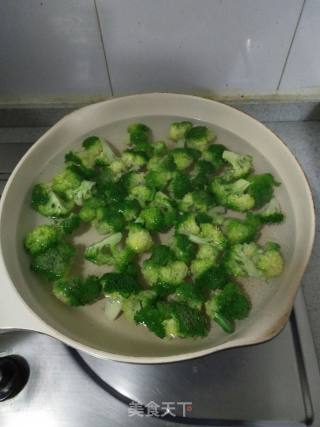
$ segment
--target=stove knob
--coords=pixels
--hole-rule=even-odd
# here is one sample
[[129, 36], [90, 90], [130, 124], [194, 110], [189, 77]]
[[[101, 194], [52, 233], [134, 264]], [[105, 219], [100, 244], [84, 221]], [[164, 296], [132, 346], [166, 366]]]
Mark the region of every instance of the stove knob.
[[27, 362], [20, 356], [13, 355], [11, 356], [0, 357], [0, 402], [13, 397], [19, 393], [23, 389], [27, 382], [29, 377], [29, 367]]

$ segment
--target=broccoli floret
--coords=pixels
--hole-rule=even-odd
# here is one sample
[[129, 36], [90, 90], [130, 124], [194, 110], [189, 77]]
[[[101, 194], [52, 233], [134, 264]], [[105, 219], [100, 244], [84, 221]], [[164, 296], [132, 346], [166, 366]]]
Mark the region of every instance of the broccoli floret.
[[178, 212], [174, 203], [168, 196], [161, 192], [157, 192], [155, 195], [154, 199], [150, 205], [151, 206], [160, 209], [164, 218], [164, 221], [167, 229], [171, 228], [175, 223], [176, 221]]
[[223, 158], [223, 154], [226, 149], [227, 148], [223, 145], [219, 144], [211, 144], [207, 149], [202, 152], [202, 159], [206, 161], [211, 163], [215, 171], [218, 171], [224, 164], [225, 166], [225, 161]]
[[174, 293], [178, 285], [171, 284], [163, 282], [156, 282], [152, 287], [152, 291], [156, 292], [157, 297], [160, 299], [164, 299], [166, 298], [170, 295]]
[[224, 288], [216, 290], [210, 300], [206, 302], [205, 307], [206, 307], [206, 311], [209, 317], [220, 325], [226, 332], [231, 333], [235, 330], [234, 320], [240, 320], [247, 317], [251, 308], [251, 304], [249, 299], [243, 292], [239, 286], [231, 282], [226, 284]]
[[97, 208], [95, 226], [97, 230], [100, 234], [109, 234], [119, 232], [124, 229], [126, 224], [125, 219], [122, 213], [118, 211], [115, 206], [110, 206], [106, 207], [101, 207]]
[[81, 306], [91, 304], [97, 301], [102, 295], [102, 287], [99, 278], [94, 276], [89, 276], [85, 279], [77, 278], [67, 279], [69, 278], [64, 278], [59, 280], [54, 283], [53, 288], [53, 294], [62, 302], [70, 306]]
[[181, 122], [175, 122], [170, 125], [169, 132], [169, 138], [173, 140], [173, 141], [177, 141], [183, 139], [187, 131], [191, 129], [192, 127], [193, 126], [191, 122], [187, 121], [183, 121]]
[[220, 255], [220, 250], [215, 247], [209, 244], [200, 245], [196, 258], [192, 262], [190, 268], [192, 275], [194, 278], [198, 277], [204, 273], [204, 272], [218, 264], [218, 260]]
[[85, 139], [82, 144], [84, 150], [75, 151], [71, 151], [65, 155], [65, 160], [67, 165], [72, 166], [77, 173], [81, 176], [87, 179], [93, 178], [96, 174], [94, 169], [96, 164], [101, 165], [108, 164], [113, 158], [113, 154], [111, 149], [107, 145], [100, 137], [92, 136]]
[[265, 173], [267, 174], [253, 175], [246, 178], [249, 183], [248, 187], [247, 192], [255, 201], [254, 206], [256, 208], [260, 208], [270, 201], [272, 199], [273, 195], [274, 186], [278, 186], [281, 184], [274, 180], [274, 177], [269, 173]]
[[136, 294], [133, 294], [123, 301], [122, 307], [125, 318], [130, 321], [134, 321], [135, 315], [143, 308], [149, 306], [152, 302], [156, 300], [158, 294], [153, 290], [143, 290]]
[[55, 193], [51, 188], [49, 184], [40, 184], [35, 185], [32, 192], [32, 201], [31, 203], [33, 208], [39, 213], [44, 216], [48, 217], [57, 218], [67, 216], [71, 211], [74, 205], [72, 201], [68, 201], [64, 200]]
[[79, 216], [82, 221], [87, 222], [91, 222], [95, 219], [96, 219], [97, 214], [97, 210], [99, 207], [103, 207], [105, 203], [101, 198], [96, 197], [92, 197], [84, 202], [79, 212]]
[[91, 181], [85, 180], [84, 180], [77, 189], [76, 189], [71, 192], [70, 190], [68, 197], [75, 202], [76, 205], [81, 206], [83, 205], [84, 201], [88, 200], [89, 199], [93, 196], [93, 189], [95, 185], [95, 183]]
[[138, 201], [141, 206], [141, 207], [145, 207], [147, 203], [151, 202], [153, 200], [155, 193], [155, 191], [145, 185], [138, 185], [132, 189], [130, 194], [129, 197], [130, 199], [134, 199]]
[[164, 170], [151, 170], [146, 174], [145, 178], [145, 182], [148, 187], [152, 189], [161, 190], [165, 188], [172, 177], [172, 173], [168, 171]]
[[136, 150], [145, 153], [149, 157], [151, 157], [153, 153], [153, 148], [151, 144], [151, 130], [147, 126], [143, 124], [138, 123], [136, 124], [132, 124], [128, 127], [129, 141], [130, 145], [134, 146]]
[[119, 296], [121, 297], [128, 298], [130, 295], [138, 293], [141, 289], [141, 287], [136, 277], [131, 276], [130, 274], [118, 272], [110, 272], [112, 273], [107, 273], [102, 276], [100, 281], [103, 288], [104, 295], [109, 295], [115, 297]]
[[161, 338], [176, 336], [185, 338], [190, 337], [206, 336], [209, 331], [209, 321], [205, 313], [189, 306], [187, 304], [178, 302], [172, 302], [168, 303], [159, 303], [152, 307], [145, 307], [135, 314], [135, 319], [136, 323], [145, 325], [151, 331]]
[[280, 247], [276, 243], [268, 242], [264, 247], [259, 245], [252, 241], [251, 243], [237, 244], [231, 247], [226, 259], [225, 264], [228, 272], [236, 277], [245, 277], [270, 278], [278, 276], [282, 273], [284, 266], [283, 258], [280, 252]]
[[175, 256], [173, 251], [169, 247], [165, 245], [157, 245], [154, 249], [150, 258], [143, 263], [142, 273], [145, 279], [149, 284], [153, 285], [159, 282], [164, 282], [170, 284], [176, 284], [181, 283], [186, 276], [188, 272], [188, 267], [184, 262], [175, 260]]
[[121, 157], [121, 160], [125, 166], [127, 170], [137, 171], [141, 169], [146, 165], [147, 161], [147, 160], [146, 156], [142, 153], [134, 152], [135, 151], [125, 150]]
[[147, 165], [147, 169], [148, 171], [167, 172], [173, 172], [177, 170], [177, 168], [172, 156], [170, 152], [169, 153], [162, 157], [156, 156], [152, 157], [149, 161]]
[[135, 260], [136, 253], [131, 250], [130, 248], [126, 247], [120, 248], [116, 246], [111, 247], [113, 258], [114, 259], [113, 263], [117, 271], [127, 273], [137, 277], [139, 269], [138, 265], [134, 262]]
[[60, 232], [64, 235], [69, 235], [73, 233], [80, 225], [80, 218], [78, 214], [71, 213], [68, 217], [62, 219], [56, 222], [56, 225]]
[[73, 192], [81, 185], [82, 180], [78, 173], [76, 173], [72, 168], [68, 167], [56, 175], [55, 175], [52, 181], [52, 190], [58, 194], [62, 195], [69, 199], [72, 199]]
[[198, 235], [200, 232], [200, 228], [198, 224], [197, 223], [195, 215], [191, 214], [184, 214], [180, 219], [177, 225], [177, 232], [181, 234], [188, 235]]
[[120, 242], [122, 238], [122, 233], [116, 233], [103, 239], [97, 242], [92, 244], [85, 249], [84, 254], [85, 259], [94, 263], [98, 265], [102, 265], [106, 264], [111, 265], [114, 263], [112, 248]]
[[126, 171], [126, 167], [124, 163], [121, 159], [115, 159], [115, 160], [111, 162], [109, 166], [109, 170], [111, 171], [112, 175], [114, 181], [117, 182]]
[[75, 250], [73, 246], [65, 242], [61, 242], [52, 247], [47, 248], [46, 250], [33, 256], [31, 262], [31, 270], [42, 275], [42, 276], [48, 280], [55, 280], [64, 277], [68, 272], [70, 268], [75, 255]]
[[167, 227], [164, 216], [162, 213], [161, 209], [155, 206], [149, 206], [141, 211], [139, 218], [139, 219], [144, 225], [148, 230], [153, 231], [161, 232], [165, 231]]
[[55, 246], [60, 239], [61, 239], [61, 235], [59, 231], [56, 226], [52, 225], [40, 225], [35, 228], [29, 232], [26, 236], [24, 240], [24, 247], [31, 255], [35, 255], [45, 251], [49, 248]]
[[231, 181], [244, 177], [249, 174], [252, 167], [252, 160], [253, 162], [252, 156], [248, 155], [243, 155], [230, 151], [223, 151], [223, 158], [230, 166], [223, 175], [224, 180]]
[[145, 178], [144, 173], [131, 171], [122, 175], [118, 183], [121, 187], [123, 187], [129, 194], [136, 186], [140, 185], [143, 185], [145, 181]]
[[197, 150], [195, 150], [188, 148], [174, 148], [170, 153], [175, 163], [178, 170], [184, 170], [191, 166], [197, 155]]
[[130, 249], [136, 253], [140, 253], [147, 252], [153, 245], [153, 241], [149, 231], [144, 228], [138, 224], [134, 224], [129, 227], [129, 232], [126, 240], [126, 244]]
[[207, 223], [200, 223], [200, 232], [195, 236], [191, 234], [189, 237], [190, 240], [201, 245], [204, 244], [209, 244], [213, 247], [219, 251], [221, 251], [225, 249], [227, 245], [227, 241], [224, 235], [218, 226], [213, 224]]
[[186, 235], [180, 234], [175, 234], [172, 238], [170, 245], [171, 250], [174, 252], [176, 258], [181, 261], [182, 261], [186, 263], [190, 263], [195, 256], [196, 252], [196, 245], [190, 241], [188, 237]]
[[232, 183], [226, 183], [219, 177], [213, 180], [211, 184], [211, 190], [215, 197], [218, 203], [223, 206], [230, 209], [241, 212], [247, 211], [251, 209], [255, 206], [255, 199], [251, 195], [246, 193], [250, 185], [249, 181], [244, 179], [240, 179]]
[[153, 145], [153, 152], [154, 156], [162, 156], [166, 154], [168, 150], [168, 148], [165, 142], [163, 141], [155, 141]]
[[179, 171], [181, 172], [174, 172], [173, 177], [169, 187], [170, 192], [175, 199], [182, 199], [189, 191], [191, 187], [191, 183], [189, 175], [184, 172]]
[[243, 220], [236, 218], [228, 218], [224, 221], [223, 226], [223, 231], [227, 238], [231, 244], [249, 242], [256, 239], [258, 234], [260, 231], [262, 226], [262, 222], [258, 216], [252, 214], [248, 214], [246, 218]]
[[196, 278], [194, 283], [197, 288], [202, 292], [207, 294], [211, 291], [219, 288], [223, 288], [229, 280], [229, 276], [224, 266], [221, 264], [214, 267], [209, 268]]
[[200, 191], [196, 191], [189, 193], [187, 193], [183, 198], [180, 204], [180, 206], [181, 210], [187, 212], [194, 211], [207, 212], [212, 205], [214, 204], [214, 200], [212, 196], [206, 192], [204, 191], [198, 190]]
[[267, 205], [266, 205], [262, 211], [256, 213], [256, 215], [263, 224], [277, 224], [283, 222], [283, 221], [285, 217], [282, 211], [281, 212], [281, 207], [278, 201], [274, 198], [273, 197]]
[[174, 299], [177, 301], [182, 302], [187, 304], [191, 307], [201, 310], [202, 306], [202, 305], [205, 300], [203, 293], [196, 287], [191, 283], [183, 283], [179, 285], [178, 285], [175, 291]]
[[216, 138], [215, 134], [206, 127], [204, 126], [196, 126], [188, 130], [185, 134], [185, 138], [187, 146], [187, 147], [194, 148], [198, 150], [203, 151], [207, 149], [210, 143], [211, 142]]
[[139, 202], [136, 200], [123, 200], [125, 201], [119, 203], [117, 206], [117, 210], [124, 216], [125, 220], [129, 222], [137, 219], [139, 215], [141, 208]]

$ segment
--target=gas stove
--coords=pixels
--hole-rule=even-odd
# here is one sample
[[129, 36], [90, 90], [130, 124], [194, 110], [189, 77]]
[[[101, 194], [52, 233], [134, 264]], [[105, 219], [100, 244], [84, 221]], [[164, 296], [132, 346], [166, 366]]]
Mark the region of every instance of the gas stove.
[[[167, 427], [179, 424], [210, 426], [298, 426], [309, 425], [320, 427], [320, 374], [303, 295], [300, 289], [289, 322], [279, 335], [270, 341], [262, 344], [224, 351], [198, 359], [163, 365], [144, 365], [126, 364], [99, 359], [77, 351], [48, 336], [33, 332], [12, 331], [0, 333], [0, 427], [16, 427], [22, 425], [36, 427], [68, 427], [145, 426], [150, 425]], [[55, 120], [68, 111], [62, 110], [48, 111], [43, 110], [0, 114], [0, 195], [9, 174], [23, 153]], [[272, 125], [279, 133], [286, 132], [289, 136], [287, 141], [307, 168], [316, 193], [318, 162], [313, 161], [318, 152], [313, 141], [320, 128], [318, 124], [312, 124], [314, 136], [303, 150], [299, 144], [301, 139], [298, 133], [296, 140], [292, 130], [299, 127], [277, 123]], [[318, 276], [315, 254], [309, 268], [306, 285], [312, 288]], [[311, 131], [303, 130], [303, 135], [307, 140]], [[315, 196], [316, 206], [319, 198]]]

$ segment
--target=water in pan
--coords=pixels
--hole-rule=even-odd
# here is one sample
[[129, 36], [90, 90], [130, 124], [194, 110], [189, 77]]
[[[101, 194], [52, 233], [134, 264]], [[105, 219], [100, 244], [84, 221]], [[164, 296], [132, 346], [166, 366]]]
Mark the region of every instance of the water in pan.
[[[137, 327], [121, 318], [114, 322], [107, 322], [103, 312], [103, 301], [98, 302], [94, 305], [78, 309], [71, 309], [62, 305], [50, 295], [50, 286], [42, 284], [29, 270], [27, 256], [21, 250], [19, 257], [32, 292], [55, 324], [58, 315], [59, 327], [61, 331], [61, 318], [69, 335], [73, 330], [75, 339], [81, 323], [81, 333], [86, 343], [100, 349], [107, 349], [111, 352], [134, 355], [157, 356], [181, 353], [210, 348], [214, 342], [221, 344], [230, 338], [214, 325], [208, 338], [201, 340], [175, 340], [171, 342], [163, 342], [142, 327]], [[155, 140], [164, 139], [167, 134], [169, 125], [172, 121], [181, 119], [177, 117], [139, 117], [126, 121], [116, 122], [111, 125], [97, 129], [93, 129], [90, 135], [94, 134], [106, 138], [116, 151], [120, 152], [125, 148], [127, 135], [126, 130], [128, 124], [133, 122], [142, 121], [152, 128]], [[261, 237], [261, 241], [272, 240], [280, 242], [286, 259], [290, 258], [294, 244], [294, 233], [290, 232], [293, 228], [293, 219], [290, 215], [291, 207], [290, 199], [283, 185], [277, 190], [277, 196], [288, 215], [286, 223], [280, 226], [267, 227]], [[218, 137], [218, 142], [237, 152], [251, 154], [254, 158], [254, 165], [257, 172], [273, 172], [277, 180], [281, 181], [281, 177], [263, 155], [257, 151], [255, 147], [229, 131], [209, 124], [208, 126], [214, 129]], [[242, 281], [253, 302], [253, 310], [250, 317], [249, 322], [256, 316], [261, 308], [276, 293], [281, 279], [267, 283], [252, 281]], [[43, 218], [33, 212], [28, 206], [26, 201], [25, 209], [21, 215], [21, 220], [17, 236], [22, 239], [25, 232], [37, 224], [43, 222]], [[44, 181], [48, 180], [62, 167], [65, 150], [60, 152], [45, 165], [40, 172], [38, 179]], [[78, 233], [74, 240], [80, 253], [84, 246], [101, 238], [94, 230], [90, 229], [83, 233]], [[75, 268], [83, 274], [94, 273], [101, 274], [106, 271], [106, 267], [97, 267], [92, 264], [81, 261]], [[79, 146], [82, 140], [70, 141], [69, 149]], [[238, 323], [238, 331], [246, 327], [246, 321]]]

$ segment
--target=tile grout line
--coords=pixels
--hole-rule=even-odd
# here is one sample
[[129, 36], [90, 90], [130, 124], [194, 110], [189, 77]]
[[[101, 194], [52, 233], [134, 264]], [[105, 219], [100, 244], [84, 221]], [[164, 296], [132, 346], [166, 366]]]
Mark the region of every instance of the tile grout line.
[[108, 63], [107, 58], [106, 50], [103, 37], [101, 24], [100, 17], [96, 0], [93, 0], [94, 4], [95, 11], [98, 25], [99, 33], [102, 46], [103, 53], [105, 61], [107, 74], [109, 84], [111, 92], [111, 96], [115, 95], [114, 94], [112, 85], [110, 72]]
[[276, 91], [278, 91], [282, 82], [282, 81], [285, 71], [288, 61], [292, 48], [296, 35], [301, 19], [305, 6], [306, 0], [303, 0], [303, 2], [295, 28], [293, 34], [292, 39], [290, 43], [286, 57], [284, 63], [280, 76], [279, 81], [277, 86]]

